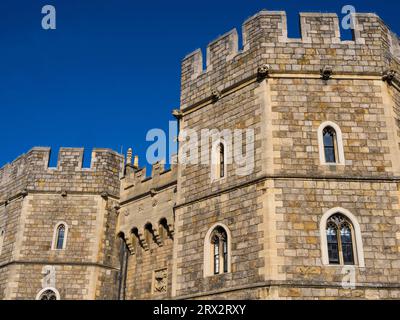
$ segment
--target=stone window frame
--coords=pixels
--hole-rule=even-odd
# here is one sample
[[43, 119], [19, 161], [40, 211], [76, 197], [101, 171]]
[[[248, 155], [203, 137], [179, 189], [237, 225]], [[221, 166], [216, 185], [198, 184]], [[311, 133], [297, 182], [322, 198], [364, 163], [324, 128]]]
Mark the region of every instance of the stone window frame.
[[[204, 239], [204, 247], [203, 274], [204, 278], [211, 277], [219, 276], [225, 274], [231, 273], [231, 248], [232, 238], [230, 230], [225, 224], [221, 223], [215, 223], [212, 227], [208, 229], [207, 233]], [[218, 274], [214, 274], [214, 263], [212, 253], [213, 252], [212, 247], [213, 247], [212, 240], [212, 235], [216, 228], [222, 228], [226, 232], [227, 238], [227, 244], [228, 248], [227, 257], [227, 272], [221, 272]]]
[[[69, 228], [67, 223], [63, 221], [57, 223], [54, 229], [53, 234], [52, 246], [51, 249], [55, 251], [61, 251], [66, 249]], [[63, 245], [62, 249], [57, 249], [57, 242], [58, 234], [58, 230], [61, 225], [64, 225], [65, 230], [64, 231], [64, 238]]]
[[[227, 176], [228, 151], [226, 142], [223, 139], [219, 139], [213, 143], [211, 153], [211, 181], [214, 182], [222, 181], [226, 180]], [[220, 177], [220, 157], [219, 146], [222, 144], [224, 148], [224, 176]]]
[[[318, 141], [319, 151], [320, 163], [321, 165], [336, 166], [345, 165], [345, 158], [343, 142], [343, 137], [342, 132], [339, 126], [335, 123], [331, 121], [325, 121], [319, 126], [318, 131]], [[335, 131], [336, 135], [336, 146], [337, 158], [335, 163], [326, 162], [325, 156], [325, 152], [323, 134], [324, 130], [328, 127], [331, 127]]]
[[357, 266], [361, 268], [365, 267], [364, 253], [363, 246], [362, 236], [360, 226], [357, 219], [350, 211], [340, 207], [336, 207], [329, 210], [325, 212], [321, 218], [320, 223], [320, 235], [321, 249], [322, 265], [327, 266], [339, 267], [343, 267], [343, 264], [336, 264], [334, 265], [329, 263], [328, 247], [326, 231], [327, 221], [328, 223], [329, 218], [336, 214], [340, 214], [346, 217], [352, 224], [354, 235], [353, 246], [355, 262], [354, 266]]
[[56, 300], [61, 300], [60, 294], [58, 290], [56, 288], [52, 287], [47, 287], [42, 289], [41, 289], [36, 296], [35, 300], [41, 300], [41, 296], [47, 291], [51, 291], [54, 292], [55, 296], [56, 296]]
[[5, 228], [0, 228], [0, 256], [2, 253], [4, 243], [5, 233]]

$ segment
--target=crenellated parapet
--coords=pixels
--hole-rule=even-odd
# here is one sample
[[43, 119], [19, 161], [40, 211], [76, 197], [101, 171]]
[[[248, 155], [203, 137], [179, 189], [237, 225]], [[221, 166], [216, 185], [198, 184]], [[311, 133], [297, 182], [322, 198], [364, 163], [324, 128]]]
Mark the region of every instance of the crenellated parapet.
[[132, 254], [140, 247], [146, 251], [153, 246], [161, 247], [169, 239], [173, 239], [174, 229], [174, 217], [173, 210], [176, 201], [177, 185], [177, 165], [172, 165], [170, 169], [165, 169], [164, 164], [159, 162], [152, 165], [152, 169], [151, 176], [146, 177], [146, 168], [136, 168], [127, 164], [125, 171], [125, 175], [121, 181], [121, 194], [119, 216], [119, 232], [125, 235], [125, 239]]
[[[388, 57], [399, 57], [400, 53], [399, 40], [376, 14], [369, 14], [357, 13], [353, 15], [354, 28], [354, 37], [352, 41], [342, 41], [338, 18], [337, 14], [315, 13], [300, 13], [301, 38], [293, 39], [288, 37], [287, 21], [286, 12], [261, 11], [244, 22], [242, 29], [243, 42], [240, 51], [237, 30], [234, 29], [208, 44], [205, 58], [199, 48], [184, 58], [182, 62], [181, 79], [181, 109], [185, 109], [206, 99], [212, 99], [212, 92], [216, 90], [222, 92], [232, 85], [257, 76], [257, 71], [262, 65], [269, 64], [271, 73], [314, 73], [318, 74], [323, 67], [330, 66], [337, 74], [361, 74], [378, 75], [388, 69]], [[203, 60], [206, 60], [206, 67], [203, 71]]]
[[83, 168], [83, 160], [84, 148], [61, 148], [59, 152], [57, 166], [53, 168], [49, 167], [50, 152], [50, 148], [42, 147], [35, 147], [26, 154], [21, 156], [13, 162], [0, 169], [0, 201], [4, 201], [22, 193], [32, 192], [59, 193], [65, 195], [69, 193], [88, 193], [108, 195], [116, 197], [119, 197], [120, 178], [122, 174], [124, 161], [123, 156], [109, 149], [94, 149], [92, 153], [91, 164], [90, 168]]
[[177, 176], [177, 166], [172, 164], [170, 169], [165, 169], [163, 162], [157, 162], [152, 165], [151, 176], [146, 176], [146, 167], [140, 168], [135, 168], [132, 166], [126, 165], [125, 174], [121, 181], [122, 194], [121, 199], [122, 203], [130, 199], [147, 194], [151, 194], [155, 192], [154, 190], [160, 190], [167, 186], [174, 185], [176, 184]]

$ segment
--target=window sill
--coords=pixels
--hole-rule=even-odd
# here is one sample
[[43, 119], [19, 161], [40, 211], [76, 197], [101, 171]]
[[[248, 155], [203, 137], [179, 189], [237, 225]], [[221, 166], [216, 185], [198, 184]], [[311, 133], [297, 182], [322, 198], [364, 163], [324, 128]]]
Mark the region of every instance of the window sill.
[[346, 166], [346, 164], [342, 163], [322, 163], [319, 165], [330, 167], [342, 167]]
[[358, 265], [351, 265], [335, 264], [337, 265], [331, 264], [323, 264], [319, 266], [321, 266], [321, 267], [338, 268], [353, 267], [357, 269], [363, 269], [366, 267], [363, 267], [357, 264]]
[[228, 177], [223, 177], [225, 178], [211, 179], [211, 183], [216, 183], [214, 184], [218, 183], [221, 184], [225, 182], [226, 182], [227, 178]]
[[204, 276], [204, 279], [215, 278], [221, 277], [224, 276], [231, 274], [231, 272], [225, 272], [227, 273], [216, 274], [208, 275]]

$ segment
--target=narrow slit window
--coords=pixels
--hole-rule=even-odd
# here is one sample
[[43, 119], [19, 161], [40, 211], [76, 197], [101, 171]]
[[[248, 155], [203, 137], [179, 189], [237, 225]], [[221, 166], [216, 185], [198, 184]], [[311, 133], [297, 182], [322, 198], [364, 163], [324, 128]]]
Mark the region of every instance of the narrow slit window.
[[340, 263], [339, 258], [339, 250], [338, 245], [337, 230], [336, 226], [332, 225], [329, 225], [327, 229], [327, 239], [328, 247], [329, 263], [332, 264], [338, 264]]
[[343, 263], [346, 265], [354, 265], [353, 245], [351, 228], [348, 225], [344, 224], [346, 225], [342, 226], [341, 233], [341, 241], [343, 253]]
[[213, 268], [213, 272], [215, 275], [228, 272], [228, 259], [229, 261], [228, 252], [228, 240], [226, 231], [222, 227], [218, 227], [213, 231], [213, 235], [211, 239], [212, 249]]
[[227, 273], [228, 271], [228, 248], [227, 239], [223, 239], [223, 261], [224, 273]]
[[220, 178], [224, 178], [225, 174], [225, 151], [224, 144], [222, 143], [220, 143], [219, 148], [219, 176]]
[[219, 274], [220, 254], [219, 256], [219, 239], [218, 237], [214, 237], [213, 243], [214, 247], [214, 274]]
[[324, 129], [323, 134], [323, 139], [324, 149], [325, 159], [326, 163], [336, 163], [337, 161], [337, 152], [336, 148], [337, 144], [336, 139], [336, 134], [335, 130], [331, 127], [328, 127]]
[[62, 224], [58, 226], [57, 231], [56, 244], [56, 248], [57, 250], [61, 250], [64, 249], [65, 233], [65, 225]]

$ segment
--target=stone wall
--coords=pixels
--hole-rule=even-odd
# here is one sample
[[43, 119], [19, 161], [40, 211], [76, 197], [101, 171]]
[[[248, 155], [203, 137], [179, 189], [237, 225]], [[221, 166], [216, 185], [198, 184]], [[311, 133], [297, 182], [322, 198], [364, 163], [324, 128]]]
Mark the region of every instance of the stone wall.
[[[140, 169], [127, 166], [125, 175], [122, 180], [121, 205], [119, 216], [118, 233], [124, 237], [130, 251], [126, 284], [126, 299], [165, 299], [171, 296], [174, 235], [174, 213], [173, 209], [176, 202], [177, 172], [177, 166], [172, 166], [170, 170], [165, 170], [163, 164], [157, 163], [152, 166], [151, 176], [147, 178], [145, 168]], [[151, 234], [146, 235], [146, 226], [151, 228]], [[164, 220], [167, 228], [159, 223]]]
[[[45, 266], [55, 266], [55, 283], [54, 288], [58, 290], [62, 299], [74, 299], [115, 298], [115, 292], [104, 293], [98, 287], [100, 280], [99, 274], [104, 271], [105, 275], [101, 280], [102, 285], [113, 286], [115, 281], [115, 274], [118, 270], [117, 253], [114, 248], [117, 213], [116, 209], [119, 197], [120, 179], [123, 166], [123, 158], [113, 151], [102, 149], [94, 149], [90, 168], [82, 168], [83, 149], [64, 148], [60, 149], [57, 168], [48, 168], [50, 152], [49, 148], [35, 148], [1, 170], [0, 197], [2, 201], [0, 208], [0, 222], [6, 232], [0, 262], [2, 278], [0, 285], [2, 297], [8, 299], [35, 299], [42, 286]], [[56, 251], [53, 243], [56, 225], [62, 222], [67, 226], [66, 239], [66, 249]]]
[[[400, 298], [400, 227], [399, 204], [400, 152], [400, 87], [399, 40], [375, 14], [354, 14], [354, 40], [341, 41], [338, 18], [335, 14], [305, 13], [300, 14], [301, 39], [288, 39], [286, 13], [261, 11], [243, 24], [243, 42], [240, 48], [236, 29], [208, 44], [204, 71], [202, 50], [197, 50], [185, 57], [182, 63], [181, 108], [177, 113], [181, 130], [192, 129], [200, 135], [201, 130], [253, 130], [254, 141], [247, 136], [232, 151], [242, 151], [250, 141], [255, 163], [247, 174], [239, 174], [241, 166], [228, 154], [226, 176], [219, 180], [212, 179], [209, 152], [193, 141], [180, 151], [180, 156], [198, 151], [197, 163], [173, 165], [168, 171], [160, 162], [153, 165], [151, 176], [147, 177], [145, 169], [124, 161], [121, 155], [107, 149], [94, 149], [90, 168], [82, 168], [83, 149], [61, 148], [57, 168], [48, 168], [49, 148], [36, 148], [0, 169], [0, 232], [4, 231], [0, 256], [0, 299], [34, 299], [42, 287], [44, 266], [54, 266], [56, 274], [56, 287], [62, 299], [117, 299], [121, 283], [127, 299], [384, 299]], [[357, 240], [354, 288], [343, 288], [343, 266], [326, 265], [323, 258], [324, 216], [332, 210], [347, 212], [359, 227], [362, 241]], [[216, 224], [225, 226], [229, 234], [230, 268], [228, 273], [211, 276], [205, 273], [210, 257], [206, 256], [207, 234]], [[318, 134], [320, 127], [326, 120], [340, 128], [344, 157], [339, 165], [328, 165], [321, 161], [321, 149]], [[54, 228], [61, 221], [68, 226], [67, 248], [61, 251], [52, 249]], [[126, 261], [121, 259], [120, 238], [126, 243]], [[126, 275], [120, 262], [127, 263]]]
[[[300, 14], [302, 39], [287, 39], [286, 13], [262, 11], [243, 24], [243, 50], [238, 52], [237, 31], [233, 30], [209, 44], [207, 51], [207, 68], [203, 70], [201, 49], [189, 55], [182, 62], [181, 129], [255, 129], [255, 166], [252, 174], [242, 177], [235, 175], [236, 164], [228, 165], [226, 178], [222, 182], [212, 183], [209, 166], [195, 165], [182, 166], [178, 179], [178, 201], [176, 209], [176, 280], [172, 294], [181, 298], [299, 298], [310, 297], [397, 298], [399, 293], [399, 210], [398, 179], [400, 172], [398, 117], [398, 88], [390, 81], [382, 81], [383, 72], [399, 68], [395, 56], [397, 45], [388, 29], [375, 14], [355, 14], [354, 19], [356, 27], [353, 41], [341, 41], [337, 15], [330, 14]], [[356, 289], [342, 290], [343, 266], [325, 266], [322, 262], [320, 223], [324, 213], [333, 208], [343, 208], [353, 214], [360, 225], [366, 264], [356, 266]], [[223, 223], [231, 231], [231, 273], [208, 277], [204, 277], [204, 244], [206, 232], [216, 223]], [[326, 121], [334, 122], [341, 129], [345, 161], [335, 166], [321, 164], [318, 137], [319, 126]], [[322, 70], [328, 70], [328, 76], [322, 75]]]

